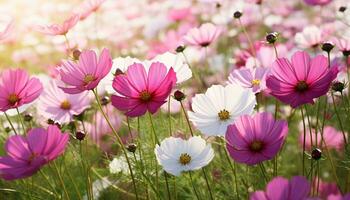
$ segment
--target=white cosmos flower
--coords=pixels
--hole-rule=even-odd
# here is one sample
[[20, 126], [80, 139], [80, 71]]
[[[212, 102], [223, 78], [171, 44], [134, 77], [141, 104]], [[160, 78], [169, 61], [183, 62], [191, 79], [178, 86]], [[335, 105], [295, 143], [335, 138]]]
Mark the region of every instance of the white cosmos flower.
[[254, 94], [251, 89], [245, 88], [235, 84], [228, 84], [227, 86], [217, 85], [213, 85], [207, 90], [205, 94], [196, 94], [192, 101], [192, 108], [193, 112], [188, 111], [189, 119], [194, 125], [197, 128], [206, 136], [224, 136], [226, 132], [227, 126], [229, 125], [239, 116], [252, 113], [256, 104], [256, 99]]
[[179, 138], [171, 137], [167, 138], [160, 143], [162, 144], [156, 146], [155, 151], [156, 156], [158, 163], [162, 166], [165, 171], [173, 175], [178, 176], [184, 171], [190, 171], [199, 169], [209, 164], [214, 156], [214, 152], [210, 144], [206, 144], [206, 141], [199, 136], [195, 136], [186, 140]]
[[127, 162], [125, 158], [126, 157], [120, 157], [118, 158], [113, 158], [113, 159], [109, 164], [109, 170], [111, 174], [116, 174], [121, 172], [125, 174], [128, 174], [129, 172], [129, 170]]

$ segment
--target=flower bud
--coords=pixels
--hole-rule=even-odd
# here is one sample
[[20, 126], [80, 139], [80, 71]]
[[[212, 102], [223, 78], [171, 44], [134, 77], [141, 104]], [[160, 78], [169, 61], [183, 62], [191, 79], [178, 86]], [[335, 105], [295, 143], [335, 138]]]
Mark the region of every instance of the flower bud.
[[7, 133], [11, 132], [12, 129], [9, 127], [5, 127], [5, 132]]
[[110, 102], [110, 98], [107, 96], [105, 96], [101, 98], [101, 105], [106, 105]]
[[181, 45], [177, 47], [175, 51], [178, 53], [180, 53], [184, 51], [186, 47], [182, 45]]
[[345, 84], [341, 82], [337, 81], [336, 83], [335, 81], [332, 85], [332, 89], [333, 91], [342, 93], [343, 89], [344, 91], [345, 85]]
[[314, 150], [313, 148], [311, 155], [314, 160], [318, 160], [321, 159], [322, 155], [322, 151], [320, 149], [316, 148]]
[[339, 12], [345, 12], [347, 8], [348, 7], [342, 6], [340, 7], [339, 8]]
[[24, 115], [24, 121], [28, 122], [32, 121], [33, 117], [30, 113], [28, 113]]
[[137, 147], [137, 145], [133, 143], [132, 143], [130, 144], [125, 148], [128, 150], [128, 151], [134, 153], [136, 151]]
[[177, 89], [174, 93], [174, 99], [178, 100], [176, 101], [181, 101], [185, 99], [185, 97], [186, 97], [184, 93], [178, 90]]
[[77, 131], [75, 136], [77, 140], [81, 141], [84, 140], [84, 139], [86, 135], [84, 131]]
[[326, 52], [329, 53], [334, 47], [334, 45], [333, 44], [329, 42], [326, 42], [322, 44], [321, 49]]
[[114, 76], [118, 76], [119, 75], [124, 74], [124, 73], [121, 69], [117, 68], [114, 74]]
[[346, 50], [342, 52], [343, 54], [343, 56], [348, 57], [350, 56], [350, 50]]
[[242, 16], [242, 12], [238, 11], [236, 11], [236, 13], [235, 11], [233, 15], [234, 17], [234, 18], [238, 19]]
[[47, 122], [47, 124], [53, 125], [55, 122], [54, 120], [50, 119], [48, 119]]
[[274, 44], [276, 41], [278, 37], [278, 33], [277, 32], [274, 32], [270, 33], [266, 35], [266, 41], [270, 44]]
[[79, 59], [81, 52], [80, 50], [76, 49], [75, 49], [72, 54], [73, 54], [74, 61], [75, 60], [79, 60]]

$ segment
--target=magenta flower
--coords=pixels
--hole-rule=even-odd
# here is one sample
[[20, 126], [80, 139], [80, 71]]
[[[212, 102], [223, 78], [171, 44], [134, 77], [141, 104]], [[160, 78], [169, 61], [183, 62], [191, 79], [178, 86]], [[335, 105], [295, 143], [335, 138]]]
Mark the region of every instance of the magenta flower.
[[59, 86], [63, 91], [70, 94], [75, 94], [80, 93], [87, 90], [92, 90], [96, 88], [101, 79], [105, 77], [110, 71], [112, 66], [112, 61], [110, 53], [108, 49], [103, 49], [102, 54], [101, 52], [100, 56], [98, 60], [96, 53], [92, 50], [88, 50], [82, 51], [81, 55], [80, 55], [78, 63], [68, 60], [62, 61], [62, 67], [58, 68], [61, 80], [67, 85], [65, 86]]
[[280, 58], [275, 61], [272, 67], [270, 75], [267, 77], [266, 84], [271, 91], [271, 95], [272, 95], [284, 103], [289, 104], [294, 108], [307, 103], [314, 103], [313, 99], [321, 96], [327, 93], [332, 82], [336, 77], [338, 72], [338, 68], [328, 68], [328, 62], [326, 57], [319, 55], [312, 59], [310, 57], [306, 52], [299, 51], [292, 56], [291, 63], [285, 58]]
[[322, 6], [327, 4], [333, 1], [331, 0], [304, 0], [305, 3], [309, 5], [315, 6], [318, 5]]
[[240, 117], [235, 120], [234, 124], [229, 125], [225, 136], [227, 141], [226, 146], [229, 153], [232, 158], [236, 161], [240, 163], [244, 163], [248, 165], [254, 165], [262, 162], [263, 161], [272, 159], [276, 155], [280, 149], [283, 143], [288, 132], [288, 126], [286, 121], [282, 120], [274, 120], [272, 114], [264, 112], [265, 113], [258, 113], [252, 117], [248, 115], [244, 115]]
[[113, 82], [113, 88], [117, 91], [118, 95], [112, 95], [112, 104], [118, 109], [124, 112], [126, 116], [135, 117], [140, 116], [144, 114], [148, 111], [153, 114], [164, 104], [176, 83], [176, 74], [171, 67], [167, 73], [167, 67], [163, 64], [159, 62], [153, 62], [150, 66], [147, 74], [144, 66], [140, 63], [134, 63], [133, 65], [129, 66], [125, 74], [117, 75]]
[[29, 177], [38, 171], [43, 166], [49, 162], [55, 159], [64, 152], [66, 146], [69, 139], [69, 135], [65, 133], [64, 135], [56, 125], [50, 125], [47, 130], [40, 128], [36, 128], [29, 131], [26, 137], [19, 135], [12, 136], [6, 141], [5, 148], [7, 155], [0, 157], [0, 175], [3, 179], [7, 180], [11, 180]]
[[306, 200], [310, 192], [311, 186], [307, 179], [305, 177], [301, 176], [294, 176], [290, 181], [289, 180], [282, 177], [276, 177], [268, 183], [266, 187], [266, 191], [257, 191], [252, 194], [251, 193], [250, 200], [288, 200], [286, 199], [295, 200]]
[[80, 4], [75, 12], [77, 14], [80, 16], [80, 20], [84, 20], [85, 19], [94, 12], [96, 12], [100, 7], [106, 0], [86, 0]]
[[266, 68], [259, 67], [255, 68], [242, 68], [233, 70], [230, 74], [228, 80], [229, 83], [235, 83], [242, 86], [243, 87], [248, 88], [252, 88], [252, 89], [254, 93], [258, 93], [266, 89], [266, 76], [269, 70]]
[[193, 28], [190, 30], [188, 32], [184, 37], [183, 39], [185, 43], [185, 44], [193, 46], [203, 47], [207, 47], [208, 46], [218, 38], [222, 31], [222, 29], [218, 27], [213, 24], [209, 23], [204, 23], [206, 24], [202, 24], [199, 28]]
[[0, 75], [0, 111], [6, 112], [8, 109], [17, 108], [25, 104], [32, 102], [37, 98], [38, 98], [42, 91], [42, 85], [38, 78], [30, 78], [28, 74], [25, 70], [21, 69], [9, 69], [4, 71]]
[[87, 92], [76, 94], [68, 94], [61, 90], [57, 85], [54, 80], [50, 80], [43, 93], [40, 97], [37, 106], [38, 113], [45, 117], [47, 119], [51, 119], [63, 123], [67, 123], [73, 120], [73, 115], [77, 115], [83, 112], [87, 108], [88, 108], [90, 104], [90, 100]]
[[73, 15], [69, 18], [62, 23], [64, 24], [55, 24], [43, 26], [39, 25], [39, 26], [34, 27], [35, 30], [41, 33], [48, 35], [54, 35], [52, 36], [59, 35], [63, 35], [67, 34], [69, 30], [75, 26], [79, 20], [79, 15], [75, 14], [76, 15]]

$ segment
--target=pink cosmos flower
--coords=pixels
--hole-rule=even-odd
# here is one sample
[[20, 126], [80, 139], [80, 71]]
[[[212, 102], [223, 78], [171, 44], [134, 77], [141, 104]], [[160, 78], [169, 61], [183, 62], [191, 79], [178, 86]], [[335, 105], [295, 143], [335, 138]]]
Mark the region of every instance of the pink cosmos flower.
[[252, 117], [248, 115], [244, 115], [240, 117], [235, 120], [234, 124], [229, 125], [225, 136], [227, 141], [226, 147], [231, 157], [236, 161], [240, 163], [244, 163], [248, 165], [254, 165], [259, 163], [273, 158], [277, 154], [281, 147], [283, 143], [288, 132], [288, 126], [286, 121], [282, 120], [275, 120], [271, 113], [263, 112], [265, 113], [257, 113]]
[[282, 177], [276, 177], [268, 183], [266, 187], [266, 191], [257, 191], [252, 194], [251, 193], [250, 200], [285, 200], [289, 199], [298, 200], [306, 200], [310, 192], [311, 186], [307, 179], [305, 177], [301, 176], [294, 176], [290, 181], [289, 180]]
[[285, 58], [280, 58], [275, 61], [271, 69], [271, 73], [267, 78], [266, 83], [267, 87], [271, 90], [271, 94], [284, 103], [289, 104], [294, 108], [307, 103], [314, 103], [313, 99], [321, 96], [327, 93], [331, 83], [336, 77], [338, 72], [338, 68], [328, 68], [328, 63], [327, 58], [321, 55], [314, 57], [316, 58], [311, 59], [308, 53], [301, 51], [294, 53], [291, 59], [291, 62]]
[[72, 62], [74, 61], [66, 60], [62, 61], [62, 66], [58, 68], [61, 80], [67, 85], [65, 86], [59, 86], [63, 91], [70, 94], [75, 94], [80, 93], [87, 90], [92, 90], [96, 88], [101, 79], [105, 77], [110, 71], [112, 66], [112, 59], [110, 53], [108, 49], [103, 49], [102, 54], [101, 52], [100, 56], [98, 60], [96, 53], [92, 50], [86, 50], [81, 52], [78, 63]]
[[52, 36], [59, 35], [63, 35], [67, 34], [69, 30], [75, 26], [79, 20], [79, 15], [75, 14], [73, 15], [63, 22], [63, 24], [55, 24], [43, 26], [39, 25], [39, 26], [34, 27], [35, 30], [41, 33], [48, 35], [54, 35]]
[[135, 117], [140, 116], [144, 114], [148, 111], [153, 114], [165, 103], [167, 98], [171, 92], [176, 83], [176, 75], [172, 67], [167, 73], [167, 67], [163, 64], [159, 62], [153, 62], [150, 67], [147, 73], [145, 67], [140, 63], [134, 63], [133, 65], [129, 66], [125, 74], [117, 75], [113, 82], [113, 88], [117, 91], [118, 95], [112, 95], [112, 104], [118, 109], [124, 112], [126, 116]]
[[51, 80], [40, 97], [37, 106], [38, 113], [45, 117], [47, 119], [51, 119], [63, 123], [67, 123], [73, 120], [73, 115], [77, 115], [83, 112], [87, 108], [88, 108], [90, 104], [90, 100], [87, 91], [79, 94], [68, 94], [62, 91], [53, 80]]
[[63, 134], [58, 127], [54, 125], [50, 125], [47, 130], [41, 128], [37, 128], [33, 129], [28, 132], [27, 136], [23, 136], [19, 135], [12, 136], [6, 141], [5, 148], [7, 155], [0, 157], [0, 175], [3, 179], [8, 180], [12, 180], [29, 177], [37, 172], [43, 166], [49, 162], [55, 159], [64, 152], [64, 151], [69, 139], [69, 135], [67, 133]]
[[333, 182], [326, 182], [322, 180], [318, 177], [317, 177], [313, 179], [312, 186], [316, 192], [317, 189], [318, 191], [319, 196], [321, 199], [325, 199], [329, 200], [330, 199], [326, 197], [328, 197], [331, 195], [340, 195], [341, 197], [341, 193], [339, 189], [338, 188], [337, 184]]
[[228, 80], [229, 83], [235, 83], [242, 86], [243, 87], [248, 88], [252, 88], [254, 93], [258, 93], [266, 89], [266, 76], [269, 70], [266, 68], [258, 67], [256, 68], [242, 68], [233, 70], [230, 74]]
[[3, 71], [0, 75], [0, 111], [4, 112], [9, 109], [14, 108], [19, 108], [17, 107], [33, 102], [37, 98], [38, 98], [41, 93], [43, 88], [41, 82], [36, 78], [30, 78], [28, 74], [25, 70], [21, 69], [10, 69]]
[[[327, 127], [324, 127], [323, 137], [324, 141], [329, 149], [335, 149], [339, 151], [341, 151], [344, 147], [344, 141], [342, 132], [341, 132], [330, 126], [325, 126]], [[305, 147], [310, 150], [311, 148], [311, 140], [309, 132], [309, 130], [307, 130], [305, 137]], [[321, 137], [320, 133], [317, 133], [317, 144], [318, 146], [323, 146], [323, 142], [321, 145]], [[314, 130], [312, 130], [312, 137], [313, 145], [316, 145], [316, 134]], [[299, 137], [299, 141], [302, 146], [303, 144], [304, 135], [303, 132], [302, 132]]]
[[185, 44], [193, 46], [203, 47], [207, 47], [208, 46], [218, 38], [222, 31], [222, 29], [218, 27], [213, 24], [209, 23], [204, 23], [206, 24], [202, 24], [199, 28], [193, 28], [190, 30], [188, 32], [183, 38]]
[[100, 7], [106, 0], [85, 0], [85, 1], [81, 3], [78, 7], [78, 9], [74, 12], [80, 16], [80, 20], [84, 20], [85, 19], [94, 12], [96, 12]]
[[183, 8], [171, 9], [168, 13], [168, 18], [174, 21], [179, 21], [184, 19], [189, 16], [191, 16], [192, 12], [190, 7], [187, 7]]
[[332, 40], [335, 44], [338, 49], [343, 52], [346, 51], [350, 51], [350, 41], [349, 39], [337, 38], [333, 38]]
[[[94, 115], [93, 120], [94, 124], [86, 124], [88, 132], [91, 139], [99, 148], [105, 152], [106, 152], [110, 151], [111, 147], [111, 146], [115, 141], [115, 139], [112, 133], [112, 131], [102, 114], [99, 112]], [[104, 107], [106, 112], [110, 119], [111, 123], [115, 130], [119, 130], [121, 126], [122, 121], [121, 117], [118, 113], [114, 112], [115, 110], [114, 106], [109, 105], [106, 107]]]
[[323, 6], [333, 1], [331, 0], [304, 0], [304, 1], [306, 4], [315, 6], [318, 5]]

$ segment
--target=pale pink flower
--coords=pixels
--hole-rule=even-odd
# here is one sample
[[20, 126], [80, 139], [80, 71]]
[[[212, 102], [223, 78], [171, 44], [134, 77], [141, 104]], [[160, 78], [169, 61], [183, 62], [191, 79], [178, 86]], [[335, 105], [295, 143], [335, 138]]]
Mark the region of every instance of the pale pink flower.
[[202, 24], [199, 28], [192, 28], [183, 38], [185, 44], [193, 46], [202, 47], [206, 47], [208, 46], [218, 38], [222, 32], [221, 28], [211, 23], [204, 23], [206, 24]]
[[34, 27], [35, 30], [41, 33], [48, 35], [63, 35], [67, 34], [70, 29], [72, 28], [78, 23], [79, 19], [79, 15], [75, 14], [73, 15], [63, 22], [63, 24], [55, 24], [47, 25], [43, 26], [41, 25]]

